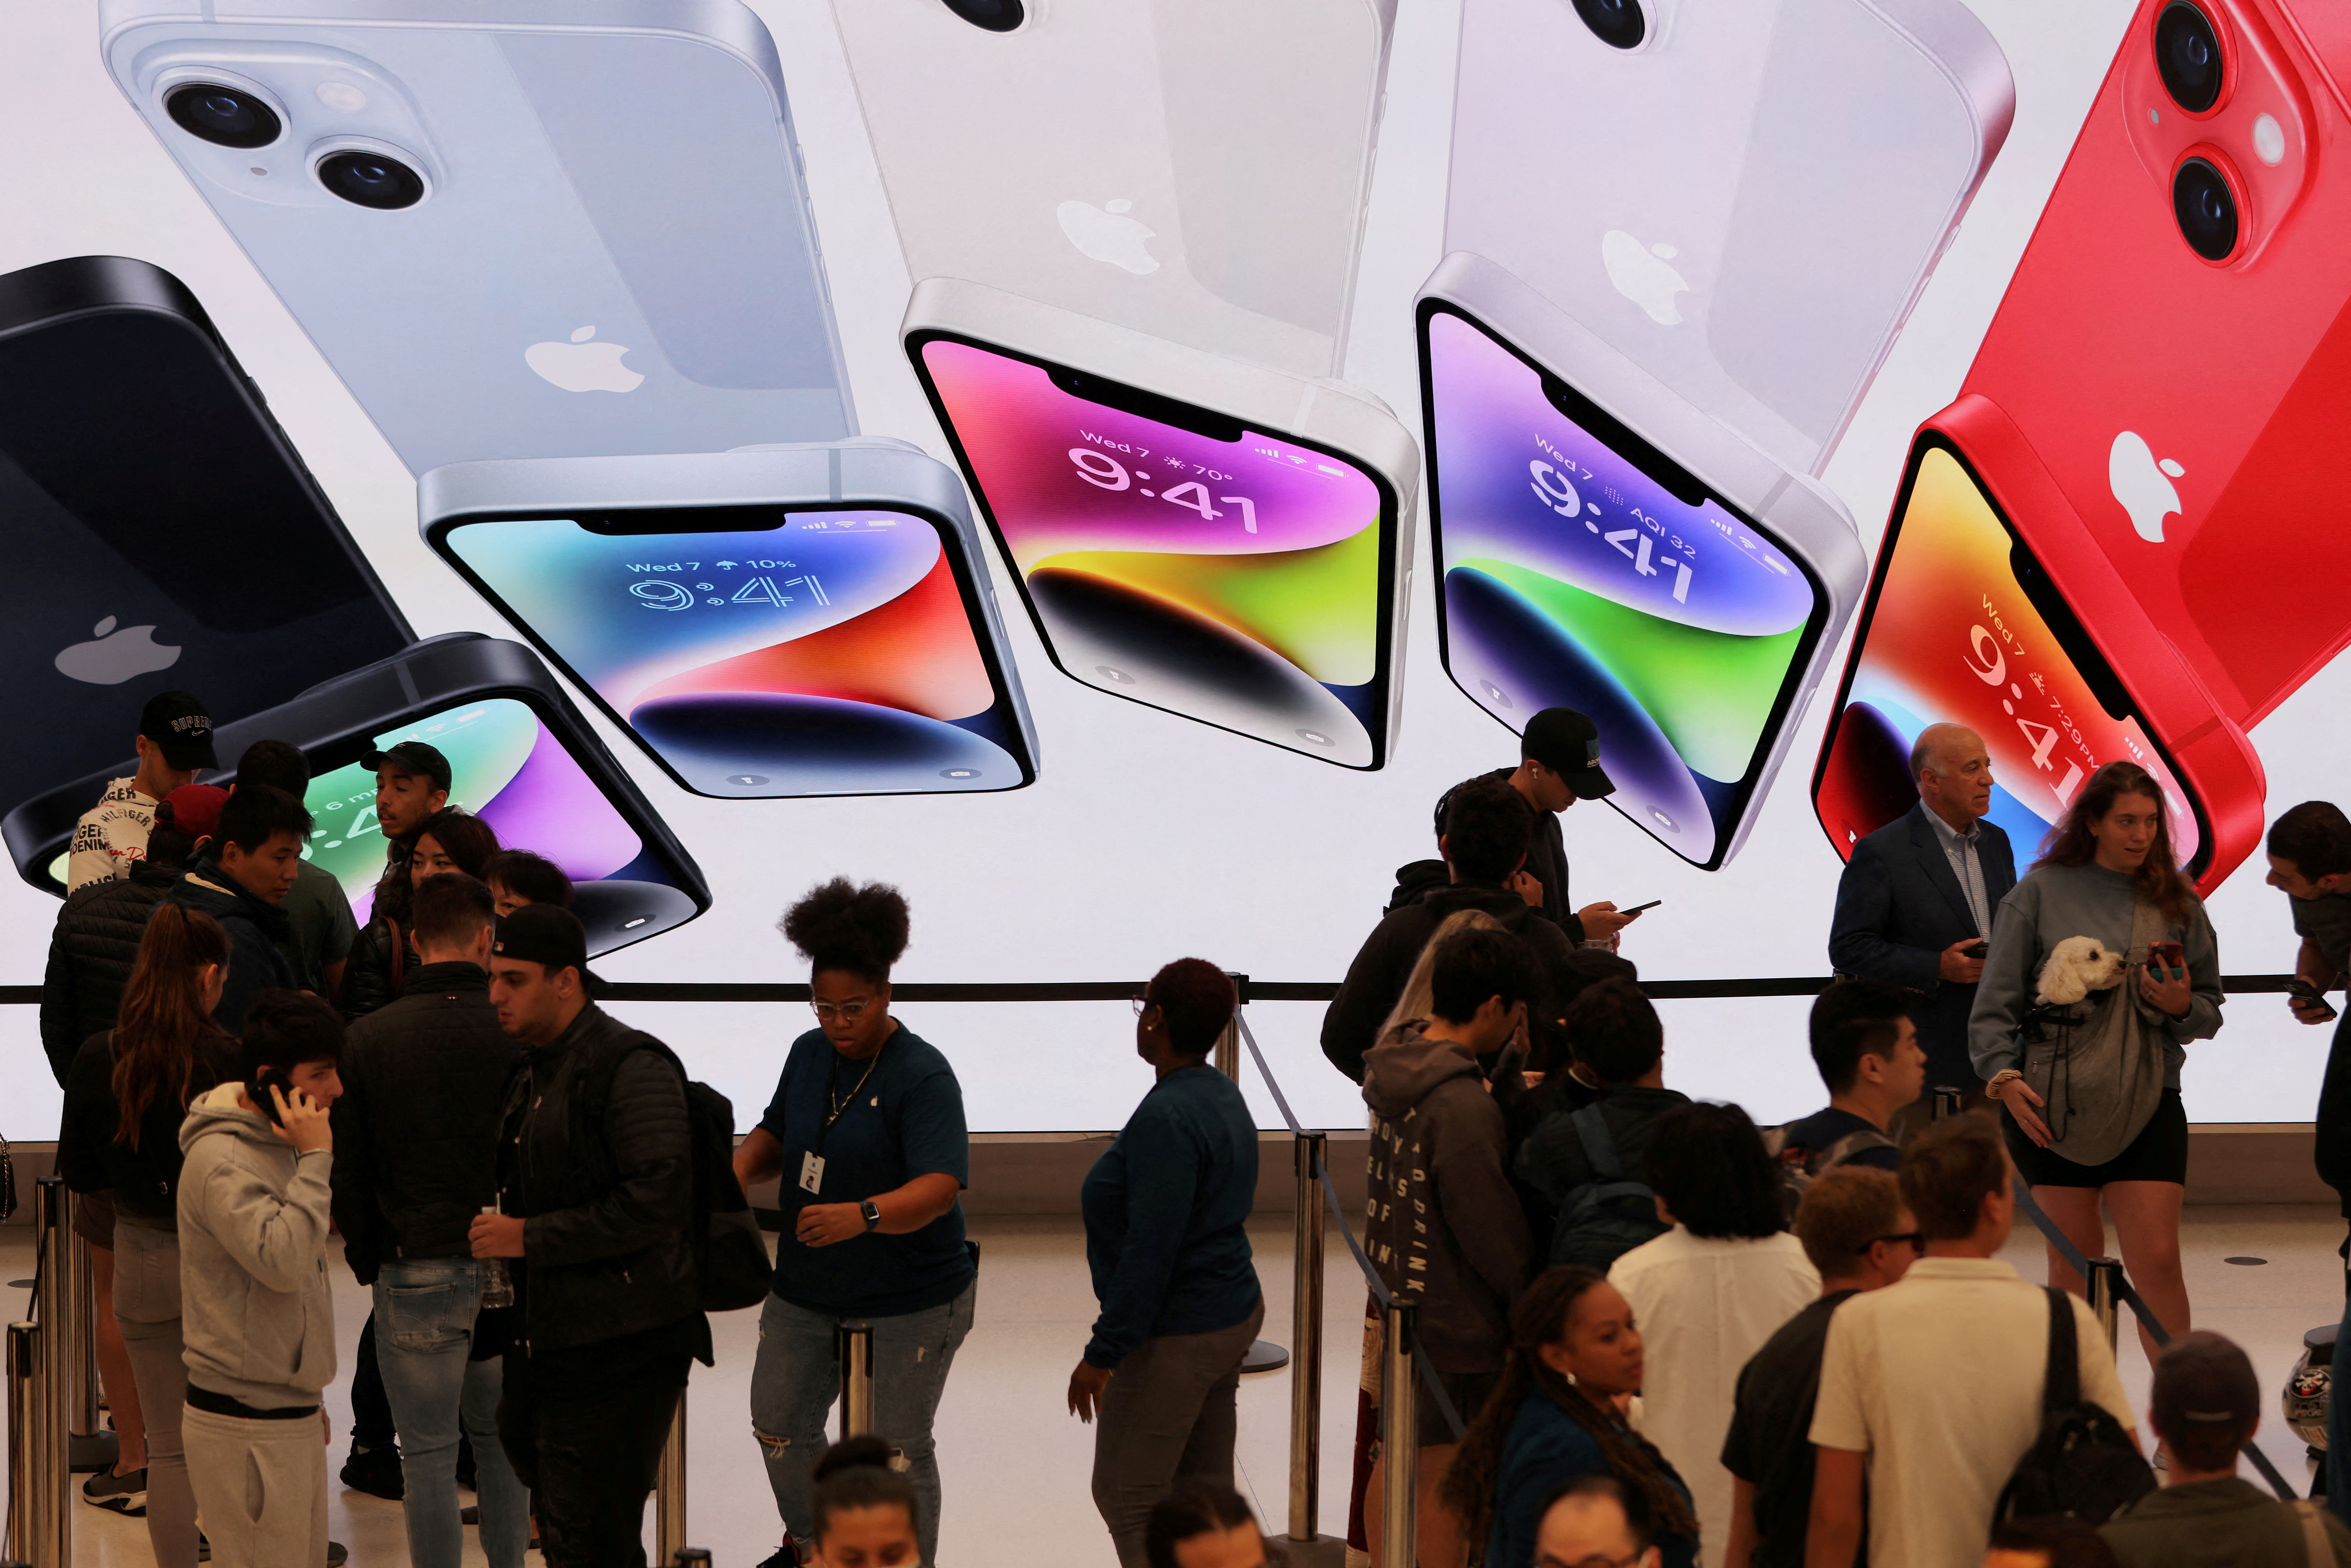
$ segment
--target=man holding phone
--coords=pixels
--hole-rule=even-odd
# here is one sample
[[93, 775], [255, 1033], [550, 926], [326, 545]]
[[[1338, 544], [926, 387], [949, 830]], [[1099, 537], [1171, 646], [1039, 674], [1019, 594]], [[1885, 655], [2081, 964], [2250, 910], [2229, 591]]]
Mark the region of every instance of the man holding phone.
[[[2306, 801], [2285, 811], [2271, 828], [2265, 843], [2270, 867], [2266, 883], [2289, 895], [2294, 931], [2301, 938], [2287, 1004], [2295, 1018], [2307, 1026], [2337, 1022], [2337, 1012], [2325, 997], [2351, 970], [2351, 819], [2331, 801]], [[2337, 1024], [2316, 1108], [2315, 1160], [2320, 1176], [2343, 1195], [2346, 1216], [2351, 1216], [2351, 1052], [2346, 1047], [2351, 1026]]]
[[1901, 985], [1921, 995], [1911, 1015], [1928, 1062], [1925, 1095], [1897, 1114], [1892, 1131], [1899, 1138], [1927, 1121], [1931, 1095], [1938, 1086], [1967, 1089], [1969, 1108], [1992, 1111], [1968, 1054], [1968, 1027], [1995, 912], [2016, 881], [2012, 852], [2005, 832], [1987, 819], [1994, 779], [1986, 745], [1975, 732], [1957, 724], [1938, 723], [1921, 731], [1912, 748], [1909, 766], [1921, 799], [1907, 814], [1855, 842], [1839, 884], [1828, 954], [1837, 974]]
[[[1555, 706], [1534, 713], [1521, 736], [1521, 759], [1515, 768], [1499, 768], [1483, 777], [1508, 783], [1532, 813], [1532, 830], [1524, 865], [1510, 875], [1506, 886], [1578, 941], [1606, 945], [1640, 913], [1604, 901], [1575, 909], [1568, 904], [1569, 871], [1559, 816], [1582, 799], [1604, 799], [1616, 788], [1601, 767], [1597, 726], [1583, 714]], [[1410, 896], [1447, 881], [1440, 865], [1416, 862], [1399, 873], [1400, 884], [1418, 867], [1432, 873]], [[1436, 828], [1441, 839], [1450, 790], [1437, 802]], [[1410, 900], [1400, 895], [1392, 909]]]

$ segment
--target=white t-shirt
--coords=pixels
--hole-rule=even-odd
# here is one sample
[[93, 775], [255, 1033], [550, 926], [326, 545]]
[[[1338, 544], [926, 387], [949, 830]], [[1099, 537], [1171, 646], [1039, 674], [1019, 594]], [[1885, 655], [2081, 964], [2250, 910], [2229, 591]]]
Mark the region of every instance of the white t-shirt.
[[[1867, 1453], [1871, 1562], [1897, 1568], [1979, 1568], [1999, 1493], [2040, 1430], [2050, 1317], [2046, 1293], [1996, 1260], [1919, 1259], [1897, 1284], [1847, 1300], [1832, 1319], [1811, 1437], [1816, 1446]], [[2105, 1407], [2127, 1427], [2134, 1424], [2108, 1343], [2085, 1301], [2073, 1297], [2082, 1396]]]
[[145, 855], [158, 802], [135, 788], [135, 776], [111, 780], [97, 805], [78, 818], [69, 844], [68, 891], [128, 875], [132, 862]]
[[1621, 1256], [1608, 1277], [1627, 1300], [1643, 1339], [1646, 1365], [1639, 1430], [1669, 1458], [1692, 1493], [1708, 1563], [1720, 1564], [1731, 1518], [1732, 1478], [1720, 1463], [1740, 1368], [1772, 1334], [1821, 1294], [1821, 1280], [1795, 1238], [1785, 1233], [1763, 1239], [1700, 1239], [1679, 1226]]

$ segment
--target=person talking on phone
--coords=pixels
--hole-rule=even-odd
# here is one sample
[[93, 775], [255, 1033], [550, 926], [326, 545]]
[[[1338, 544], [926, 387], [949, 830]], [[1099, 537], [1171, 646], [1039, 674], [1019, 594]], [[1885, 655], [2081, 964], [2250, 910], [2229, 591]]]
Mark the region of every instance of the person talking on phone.
[[[2105, 1248], [2100, 1202], [2113, 1217], [2126, 1272], [2157, 1318], [2176, 1336], [2191, 1326], [2178, 1234], [2188, 1157], [2188, 1126], [2179, 1086], [2187, 1041], [2212, 1038], [2223, 1020], [2217, 940], [2201, 902], [2178, 867], [2161, 786], [2137, 764], [2112, 761], [2092, 774], [2043, 842], [2040, 859], [2002, 904], [1970, 1026], [1972, 1057], [1988, 1095], [2002, 1105], [2008, 1149], [2037, 1203], [2086, 1257]], [[2060, 942], [2086, 936], [2122, 959], [2116, 982], [2063, 1005], [2039, 1002], [2042, 977]], [[2051, 1248], [2048, 1281], [2083, 1294], [2086, 1286]], [[2150, 1361], [2156, 1346], [2140, 1333]]]
[[1910, 1015], [1927, 1058], [1926, 1091], [1913, 1105], [1896, 1113], [1890, 1131], [1902, 1139], [1928, 1120], [1933, 1089], [1947, 1086], [1968, 1089], [1970, 1109], [1995, 1110], [1980, 1094], [1969, 1047], [1969, 1027], [1996, 913], [2016, 881], [2012, 851], [2005, 831], [1987, 819], [1995, 779], [1982, 737], [1961, 725], [1939, 722], [1922, 730], [1912, 748], [1909, 768], [1920, 800], [1907, 813], [1855, 842], [1839, 883], [1828, 946], [1832, 966], [1840, 976], [1888, 982], [1919, 993]]
[[825, 1447], [824, 1421], [839, 1390], [834, 1331], [846, 1321], [872, 1325], [874, 1430], [898, 1453], [914, 1491], [922, 1563], [935, 1562], [942, 1498], [932, 1427], [947, 1374], [973, 1320], [977, 1258], [966, 1237], [958, 1193], [968, 1183], [968, 1138], [959, 1082], [946, 1057], [891, 1015], [890, 972], [909, 942], [910, 912], [895, 887], [835, 879], [815, 888], [785, 913], [779, 929], [810, 961], [811, 1004], [819, 1026], [792, 1041], [772, 1102], [736, 1154], [735, 1171], [745, 1190], [778, 1175], [787, 1225], [778, 1239], [774, 1285], [764, 1305], [750, 1393], [751, 1415], [787, 1538], [762, 1568], [787, 1568], [818, 1529], [810, 1471]]
[[[1613, 939], [1639, 914], [1604, 901], [1577, 909], [1569, 904], [1569, 872], [1560, 816], [1579, 800], [1604, 799], [1616, 788], [1600, 766], [1597, 727], [1582, 713], [1554, 706], [1532, 715], [1521, 737], [1521, 758], [1515, 768], [1500, 768], [1479, 777], [1507, 783], [1531, 811], [1531, 830], [1524, 864], [1509, 877], [1507, 886], [1528, 904], [1559, 925], [1573, 940], [1613, 946]], [[1389, 908], [1399, 908], [1447, 882], [1443, 862], [1416, 862], [1398, 870], [1398, 891]], [[1440, 840], [1445, 835], [1447, 807], [1452, 789], [1436, 804], [1435, 827]]]

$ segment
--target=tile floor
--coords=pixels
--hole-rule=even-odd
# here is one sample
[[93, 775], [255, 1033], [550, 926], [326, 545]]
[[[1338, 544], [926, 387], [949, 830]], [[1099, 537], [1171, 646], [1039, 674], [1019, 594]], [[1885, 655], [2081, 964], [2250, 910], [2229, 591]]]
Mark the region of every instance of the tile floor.
[[[1113, 1562], [1089, 1497], [1090, 1431], [1063, 1413], [1063, 1389], [1093, 1312], [1080, 1229], [1069, 1219], [975, 1220], [985, 1252], [977, 1323], [957, 1361], [938, 1419], [946, 1497], [941, 1560], [957, 1568], [971, 1564], [1107, 1565]], [[2251, 1352], [2267, 1387], [2280, 1387], [2307, 1328], [2341, 1313], [2340, 1220], [2320, 1207], [2190, 1208], [2182, 1243], [2199, 1324], [2234, 1336]], [[717, 1366], [695, 1371], [688, 1411], [691, 1540], [712, 1550], [716, 1568], [750, 1568], [774, 1549], [778, 1527], [743, 1401], [756, 1339], [756, 1313], [743, 1312], [716, 1320]], [[1327, 1251], [1321, 1528], [1338, 1534], [1343, 1522], [1362, 1298], [1342, 1243], [1333, 1235]], [[1287, 1505], [1290, 1374], [1249, 1377], [1240, 1391], [1240, 1483], [1270, 1526], [1281, 1529]], [[353, 1568], [396, 1568], [407, 1560], [399, 1505], [336, 1489], [329, 1500], [333, 1537], [349, 1544]], [[126, 1568], [149, 1563], [142, 1524], [78, 1507], [75, 1558], [78, 1568]], [[1290, 1340], [1290, 1228], [1278, 1218], [1253, 1225], [1268, 1301], [1268, 1339]], [[337, 1309], [346, 1366], [366, 1309], [366, 1294], [342, 1274]], [[2308, 1474], [2301, 1443], [2272, 1418], [2262, 1441], [2291, 1479]], [[0, 1233], [0, 1281], [30, 1274], [30, 1233], [14, 1226]], [[2135, 1345], [2125, 1344], [2125, 1385], [2143, 1407], [2147, 1370]], [[2032, 1279], [2040, 1277], [2039, 1248], [2020, 1237], [2009, 1254]], [[338, 1385], [328, 1396], [340, 1429], [348, 1420], [347, 1389]], [[2227, 1257], [2261, 1257], [2263, 1264], [2230, 1265]], [[482, 1561], [468, 1539], [468, 1563]]]

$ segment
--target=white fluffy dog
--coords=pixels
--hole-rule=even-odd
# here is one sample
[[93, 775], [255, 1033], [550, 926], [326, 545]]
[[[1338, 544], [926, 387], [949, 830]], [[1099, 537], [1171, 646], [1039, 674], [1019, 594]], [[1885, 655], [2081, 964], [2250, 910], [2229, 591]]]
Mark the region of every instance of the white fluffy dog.
[[2095, 938], [2075, 936], [2059, 942], [2041, 969], [2037, 984], [2037, 1000], [2043, 1005], [2066, 1006], [2082, 1000], [2092, 992], [2107, 990], [2121, 983], [2126, 965], [2125, 956], [2106, 948]]

